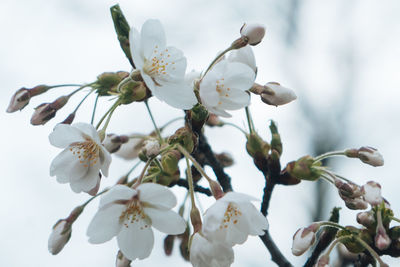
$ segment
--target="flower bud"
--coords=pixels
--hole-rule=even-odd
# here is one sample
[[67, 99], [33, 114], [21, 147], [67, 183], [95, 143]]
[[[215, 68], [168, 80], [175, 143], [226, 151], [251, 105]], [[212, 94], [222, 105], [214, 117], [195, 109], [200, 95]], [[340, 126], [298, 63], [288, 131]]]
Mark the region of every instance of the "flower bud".
[[55, 116], [57, 111], [60, 109], [68, 102], [69, 96], [61, 96], [51, 103], [44, 103], [36, 107], [34, 113], [31, 118], [31, 121], [30, 121], [32, 125], [43, 125], [46, 123]]
[[116, 152], [120, 149], [121, 145], [128, 142], [130, 138], [124, 135], [119, 136], [115, 134], [107, 134], [103, 142], [103, 146], [111, 153], [115, 153]]
[[296, 99], [297, 99], [297, 97], [293, 90], [290, 89], [282, 86], [278, 83], [272, 82], [270, 82], [265, 85], [265, 87], [270, 90], [265, 90], [265, 92], [261, 93], [261, 100], [265, 103], [269, 105], [279, 106], [282, 105], [287, 104], [291, 102]]
[[28, 105], [30, 98], [31, 98], [29, 90], [25, 88], [22, 88], [15, 92], [15, 93], [12, 97], [6, 112], [10, 113], [14, 112], [18, 110], [22, 110], [26, 105]]
[[358, 155], [359, 159], [363, 162], [370, 165], [375, 167], [384, 165], [384, 161], [383, 156], [379, 153], [377, 149], [370, 147], [361, 147], [359, 150]]
[[383, 227], [378, 227], [377, 232], [375, 238], [375, 246], [380, 250], [384, 250], [388, 248], [392, 242], [390, 238]]
[[144, 144], [143, 151], [145, 155], [149, 158], [150, 158], [154, 157], [158, 155], [160, 151], [160, 145], [158, 140], [154, 139], [149, 139], [144, 142]]
[[362, 190], [364, 194], [363, 196], [365, 201], [372, 205], [372, 206], [379, 205], [382, 203], [383, 199], [381, 195], [381, 188], [380, 184], [373, 181], [369, 181], [364, 185], [362, 186]]
[[270, 145], [261, 138], [258, 134], [254, 133], [251, 134], [247, 136], [246, 149], [249, 155], [254, 158], [257, 157], [267, 157], [268, 153], [270, 149]]
[[144, 82], [136, 81], [132, 80], [122, 85], [120, 89], [121, 94], [119, 98], [122, 104], [129, 104], [135, 101], [139, 102], [143, 101], [151, 96], [151, 95], [150, 91], [146, 87]]
[[172, 253], [174, 243], [176, 236], [177, 235], [167, 235], [165, 239], [164, 240], [164, 251], [167, 256], [170, 256]]
[[328, 265], [330, 260], [329, 257], [329, 255], [325, 254], [321, 256], [318, 260], [316, 267], [329, 267], [329, 265]]
[[307, 155], [300, 158], [296, 161], [289, 162], [286, 167], [286, 171], [291, 175], [299, 179], [304, 180], [316, 181], [321, 175], [323, 171], [318, 167], [320, 167], [322, 163], [320, 162], [315, 162], [313, 158], [311, 156]]
[[222, 166], [223, 167], [229, 167], [233, 165], [234, 163], [234, 159], [233, 161], [232, 155], [226, 152], [221, 152], [223, 153], [215, 154], [215, 155], [219, 162]]
[[69, 240], [71, 236], [72, 229], [71, 228], [71, 224], [64, 219], [63, 220], [59, 220], [53, 227], [53, 229], [49, 237], [48, 242], [48, 249], [50, 253], [54, 255], [58, 254]]
[[129, 72], [116, 72], [118, 73], [112, 72], [105, 72], [97, 76], [97, 80], [95, 84], [93, 86], [97, 91], [98, 95], [102, 96], [106, 96], [110, 95], [109, 92], [116, 92], [117, 90], [118, 84], [125, 78], [129, 76]]
[[240, 32], [241, 36], [244, 37], [248, 38], [248, 44], [253, 45], [253, 46], [259, 44], [262, 40], [265, 34], [265, 28], [264, 26], [260, 24], [254, 23], [246, 24], [246, 23], [241, 27]]
[[221, 187], [219, 183], [216, 181], [211, 180], [209, 183], [209, 184], [212, 194], [216, 200], [217, 200], [224, 196], [224, 192], [223, 192]]
[[117, 254], [115, 266], [118, 267], [130, 267], [131, 265], [131, 260], [127, 259], [120, 250]]
[[306, 228], [301, 228], [297, 230], [293, 237], [292, 250], [292, 254], [296, 256], [300, 256], [301, 255], [311, 247], [315, 241], [316, 237], [315, 233], [317, 232], [319, 228], [319, 224], [315, 223], [313, 223], [313, 224]]
[[368, 208], [368, 203], [366, 202], [361, 198], [350, 198], [343, 196], [340, 197], [344, 200], [346, 207], [352, 210], [364, 210]]
[[369, 228], [375, 224], [376, 222], [374, 215], [375, 214], [371, 211], [367, 211], [369, 212], [361, 212], [357, 214], [357, 222], [362, 225], [368, 228]]
[[194, 149], [197, 145], [197, 138], [196, 136], [189, 128], [185, 127], [181, 127], [171, 136], [168, 139], [168, 143], [171, 144], [176, 144], [178, 143], [184, 147], [187, 151], [187, 152], [192, 153]]
[[218, 116], [212, 113], [210, 113], [208, 118], [206, 122], [206, 126], [207, 125], [211, 127], [217, 126], [219, 127], [224, 125], [224, 123], [220, 120]]
[[198, 209], [194, 206], [193, 206], [190, 212], [190, 217], [193, 228], [194, 233], [196, 233], [200, 231], [202, 227], [202, 222], [200, 213]]
[[137, 158], [142, 148], [145, 139], [135, 138], [131, 138], [125, 143], [121, 144], [119, 150], [115, 152], [115, 155], [122, 158], [126, 160], [129, 160]]
[[340, 195], [345, 197], [352, 198], [357, 198], [363, 195], [363, 193], [358, 185], [351, 183], [344, 183], [342, 182], [338, 179], [335, 180], [335, 185], [338, 189]]

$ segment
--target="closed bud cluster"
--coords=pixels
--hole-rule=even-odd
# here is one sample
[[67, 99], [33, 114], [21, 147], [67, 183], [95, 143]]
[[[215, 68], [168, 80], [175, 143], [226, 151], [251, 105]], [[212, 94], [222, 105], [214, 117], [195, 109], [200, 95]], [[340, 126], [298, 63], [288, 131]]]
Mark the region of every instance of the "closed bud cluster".
[[55, 117], [57, 111], [63, 107], [68, 101], [69, 100], [69, 96], [61, 96], [51, 103], [44, 103], [36, 107], [34, 113], [31, 118], [31, 121], [30, 121], [32, 125], [43, 125], [49, 121], [51, 119]]
[[264, 85], [265, 89], [260, 95], [263, 102], [269, 105], [278, 106], [287, 104], [297, 99], [297, 97], [293, 90], [290, 89], [282, 86], [278, 83], [274, 82], [270, 82]]
[[296, 256], [299, 256], [306, 252], [314, 243], [316, 238], [316, 233], [318, 230], [320, 226], [318, 223], [314, 223], [309, 226], [309, 227], [305, 228], [301, 228], [297, 230], [293, 237], [292, 250], [292, 254]]
[[375, 167], [384, 165], [384, 161], [383, 156], [379, 153], [377, 149], [370, 147], [366, 146], [358, 149], [348, 149], [344, 152], [347, 157], [354, 158], [358, 158], [363, 162], [370, 165]]
[[322, 174], [322, 170], [320, 167], [322, 163], [320, 161], [316, 162], [315, 163], [315, 159], [308, 155], [300, 158], [296, 161], [289, 162], [286, 167], [286, 171], [291, 175], [299, 179], [304, 180], [316, 181], [321, 175]]
[[197, 138], [193, 132], [188, 128], [187, 127], [183, 127], [176, 130], [176, 131], [173, 135], [169, 137], [168, 142], [170, 144], [179, 144], [183, 146], [189, 153], [192, 153], [197, 144]]
[[53, 227], [53, 229], [49, 237], [48, 242], [48, 249], [51, 254], [55, 255], [59, 253], [70, 239], [72, 230], [71, 225], [67, 220], [63, 219], [57, 222]]
[[121, 136], [114, 134], [107, 134], [103, 142], [103, 146], [111, 153], [115, 153], [116, 152], [120, 149], [121, 145], [126, 143], [129, 141], [129, 137], [125, 135], [121, 135]]
[[106, 96], [110, 95], [110, 92], [117, 92], [117, 89], [118, 85], [121, 81], [129, 76], [129, 72], [120, 71], [118, 72], [105, 72], [99, 75], [96, 82], [93, 86], [93, 88], [97, 90], [98, 95], [102, 96]]
[[265, 34], [265, 26], [261, 24], [256, 23], [252, 23], [246, 24], [246, 23], [241, 27], [240, 32], [241, 36], [244, 37], [248, 39], [248, 44], [253, 45], [253, 46], [259, 44], [262, 40]]
[[338, 179], [335, 180], [335, 185], [338, 189], [339, 195], [344, 201], [347, 208], [354, 210], [362, 210], [367, 208], [368, 207], [368, 203], [363, 199], [363, 193], [361, 189], [358, 185], [351, 183], [345, 183]]

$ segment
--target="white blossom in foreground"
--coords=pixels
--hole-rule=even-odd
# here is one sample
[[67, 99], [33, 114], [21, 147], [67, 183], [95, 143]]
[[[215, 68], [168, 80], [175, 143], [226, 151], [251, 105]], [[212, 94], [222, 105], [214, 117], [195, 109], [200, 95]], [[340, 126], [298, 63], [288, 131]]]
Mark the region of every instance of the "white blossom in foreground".
[[64, 183], [70, 183], [71, 188], [74, 192], [78, 193], [83, 191], [88, 192], [95, 188], [100, 179], [99, 170], [103, 175], [108, 176], [108, 171], [111, 160], [111, 155], [101, 143], [100, 138], [96, 130], [91, 124], [83, 123], [76, 123], [72, 125], [64, 124], [59, 124], [55, 127], [53, 132], [49, 136], [50, 143], [54, 146], [65, 149], [61, 153], [56, 156], [52, 162], [50, 168], [50, 176], [56, 176], [57, 182]]
[[263, 235], [265, 230], [268, 228], [268, 222], [265, 216], [260, 213], [250, 201], [256, 201], [257, 199], [245, 194], [233, 192], [229, 192], [215, 202], [205, 213], [202, 231], [207, 238], [212, 242], [219, 242], [231, 246], [244, 243], [247, 239], [248, 235]]
[[255, 23], [251, 23], [247, 24], [245, 23], [240, 30], [240, 33], [242, 37], [246, 37], [250, 40], [247, 42], [251, 45], [255, 45], [259, 44], [262, 40], [265, 34], [265, 26], [261, 24]]
[[239, 49], [232, 50], [228, 56], [228, 60], [232, 62], [237, 62], [245, 64], [248, 66], [256, 73], [257, 69], [256, 64], [256, 60], [253, 51], [251, 47], [247, 45]]
[[248, 106], [250, 101], [250, 95], [245, 91], [252, 87], [255, 79], [255, 73], [250, 67], [242, 63], [236, 62], [231, 62], [227, 60], [222, 60], [215, 65], [205, 76], [200, 84], [200, 95], [202, 103], [210, 112], [223, 117], [231, 117], [231, 115], [224, 110], [236, 110]]
[[118, 246], [125, 257], [130, 260], [143, 259], [149, 256], [153, 248], [154, 240], [152, 226], [162, 232], [169, 234], [180, 234], [184, 232], [186, 228], [186, 223], [178, 214], [170, 210], [176, 205], [177, 201], [175, 196], [168, 188], [158, 184], [150, 183], [146, 183], [138, 186], [136, 190], [123, 185], [117, 185], [110, 189], [111, 190], [101, 197], [99, 209], [89, 225], [87, 231], [89, 242], [94, 244], [103, 243], [117, 236]]
[[366, 183], [366, 184], [362, 186], [362, 190], [364, 193], [364, 200], [373, 206], [375, 205], [379, 205], [382, 203], [383, 199], [381, 195], [381, 188], [380, 184], [373, 181], [370, 181]]
[[48, 249], [50, 253], [54, 255], [58, 254], [69, 240], [71, 236], [71, 225], [65, 220], [59, 220], [53, 227], [53, 228], [48, 240]]
[[264, 86], [270, 89], [271, 93], [262, 93], [261, 96], [262, 101], [266, 103], [267, 104], [277, 106], [287, 104], [297, 99], [297, 97], [293, 90], [290, 89], [282, 86], [278, 83], [273, 82], [269, 82]]
[[190, 261], [194, 267], [229, 267], [234, 261], [234, 253], [232, 247], [221, 243], [213, 243], [209, 241], [198, 233], [196, 233], [193, 238], [190, 250]]
[[164, 30], [159, 20], [149, 19], [143, 25], [140, 33], [135, 28], [131, 28], [129, 37], [131, 54], [136, 67], [140, 71], [144, 81], [152, 93], [159, 99], [174, 107], [182, 109], [191, 109], [197, 102], [192, 88], [187, 86], [184, 82], [186, 67], [186, 59], [181, 50], [171, 46], [166, 46], [166, 38]]

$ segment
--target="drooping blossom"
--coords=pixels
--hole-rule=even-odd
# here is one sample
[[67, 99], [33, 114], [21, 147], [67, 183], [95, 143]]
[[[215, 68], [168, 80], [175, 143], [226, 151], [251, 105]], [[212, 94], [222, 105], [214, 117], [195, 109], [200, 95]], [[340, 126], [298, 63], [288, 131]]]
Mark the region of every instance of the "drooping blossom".
[[144, 81], [154, 96], [172, 106], [181, 109], [190, 109], [198, 102], [191, 87], [187, 86], [184, 80], [186, 68], [186, 59], [181, 50], [171, 46], [166, 46], [166, 38], [164, 30], [159, 20], [149, 19], [143, 25], [140, 33], [135, 28], [131, 28], [129, 37], [130, 41], [130, 46], [132, 57], [137, 69], [139, 70]]
[[231, 62], [227, 60], [222, 60], [215, 65], [205, 76], [200, 84], [200, 95], [202, 103], [210, 112], [223, 117], [232, 117], [226, 110], [236, 110], [248, 106], [250, 101], [250, 95], [245, 91], [250, 89], [254, 82], [255, 78], [255, 73], [250, 67], [242, 63], [236, 62]]
[[190, 261], [194, 267], [229, 267], [234, 261], [234, 253], [232, 247], [222, 243], [211, 242], [198, 233], [196, 233], [193, 238], [190, 250]]
[[49, 136], [50, 143], [54, 146], [65, 149], [55, 157], [50, 166], [50, 176], [56, 176], [58, 183], [70, 183], [71, 188], [74, 192], [78, 193], [83, 191], [88, 192], [97, 186], [100, 179], [99, 171], [105, 176], [108, 176], [108, 171], [111, 161], [111, 155], [101, 143], [100, 138], [96, 130], [91, 124], [83, 123], [76, 123], [71, 125], [65, 124], [59, 124], [55, 127], [53, 132]]
[[143, 259], [149, 256], [153, 248], [154, 240], [152, 226], [162, 232], [169, 234], [180, 234], [184, 232], [186, 228], [186, 223], [178, 214], [171, 210], [176, 205], [177, 201], [175, 196], [168, 188], [158, 184], [150, 183], [140, 184], [136, 190], [123, 185], [116, 185], [108, 192], [101, 197], [99, 209], [92, 220], [87, 230], [87, 234], [89, 238], [89, 242], [94, 244], [103, 243], [111, 239], [116, 236], [120, 250], [128, 260]]
[[213, 242], [222, 243], [231, 246], [244, 243], [247, 239], [249, 235], [263, 235], [265, 230], [268, 228], [268, 222], [265, 216], [260, 213], [251, 202], [258, 200], [250, 196], [245, 194], [233, 192], [229, 192], [219, 199], [205, 212], [202, 231], [209, 240]]
[[51, 254], [55, 255], [59, 253], [70, 239], [72, 230], [71, 228], [71, 224], [69, 223], [65, 220], [59, 220], [53, 227], [53, 228], [48, 240], [48, 249]]

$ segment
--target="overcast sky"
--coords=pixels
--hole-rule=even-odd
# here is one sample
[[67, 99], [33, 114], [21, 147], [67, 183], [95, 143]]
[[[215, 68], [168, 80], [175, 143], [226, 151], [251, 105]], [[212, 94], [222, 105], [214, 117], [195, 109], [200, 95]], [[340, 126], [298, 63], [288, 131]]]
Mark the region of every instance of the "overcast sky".
[[[350, 107], [346, 115], [346, 137], [341, 148], [369, 145], [378, 148], [385, 157], [385, 167], [378, 168], [362, 165], [358, 160], [342, 159], [336, 161], [335, 170], [361, 184], [373, 178], [381, 183], [384, 196], [391, 202], [395, 215], [400, 213], [397, 163], [400, 144], [399, 92], [400, 36], [399, 17], [400, 1], [324, 1], [302, 0], [295, 26], [298, 35], [295, 44], [289, 44], [287, 38], [288, 24], [292, 18], [287, 12], [287, 4], [292, 1], [245, 1], [123, 0], [119, 2], [131, 25], [139, 28], [148, 17], [160, 19], [166, 31], [168, 43], [183, 50], [188, 60], [188, 69], [203, 70], [217, 53], [226, 48], [237, 36], [243, 22], [258, 22], [266, 25], [267, 33], [263, 42], [254, 48], [258, 67], [257, 83], [276, 81], [295, 90], [299, 97], [296, 102], [277, 108], [267, 106], [253, 95], [251, 108], [258, 131], [263, 137], [268, 138], [267, 126], [270, 119], [277, 120], [284, 144], [283, 164], [309, 153], [313, 128], [307, 121], [312, 114], [302, 115], [301, 106], [307, 98], [315, 108], [314, 112], [323, 113], [335, 128], [337, 118], [329, 117], [330, 111], [341, 105], [345, 97], [351, 97]], [[0, 155], [2, 174], [0, 193], [0, 266], [113, 266], [117, 247], [115, 240], [99, 245], [89, 245], [85, 234], [87, 226], [96, 211], [98, 203], [93, 202], [74, 224], [72, 238], [59, 255], [53, 256], [47, 252], [47, 240], [52, 226], [60, 218], [66, 217], [72, 208], [86, 200], [88, 195], [72, 193], [68, 185], [58, 184], [48, 173], [50, 162], [59, 151], [48, 143], [48, 135], [56, 123], [62, 121], [71, 111], [82, 96], [76, 97], [51, 121], [43, 127], [33, 127], [29, 123], [33, 108], [41, 103], [52, 101], [56, 96], [67, 93], [69, 89], [57, 89], [45, 95], [35, 98], [23, 111], [12, 114], [0, 113], [1, 130], [0, 147], [4, 150]], [[38, 84], [82, 83], [94, 81], [97, 75], [105, 71], [131, 70], [120, 48], [113, 27], [108, 8], [116, 1], [95, 0], [3, 0], [0, 12], [0, 66], [3, 96], [0, 100], [0, 106], [5, 111], [11, 96], [20, 87], [32, 87]], [[311, 183], [304, 182], [294, 187], [277, 187], [273, 194], [269, 216], [271, 234], [288, 259], [296, 266], [304, 262], [304, 258], [296, 258], [290, 254], [291, 238], [297, 228], [310, 224], [310, 210], [312, 206]], [[216, 152], [229, 151], [234, 157], [237, 164], [225, 170], [232, 176], [234, 189], [261, 198], [264, 178], [252, 164], [252, 160], [244, 151], [245, 137], [231, 128], [206, 129], [206, 133]], [[121, 134], [132, 132], [148, 133], [153, 129], [143, 104], [134, 104], [117, 110], [109, 127], [109, 131]], [[235, 247], [235, 266], [270, 266], [270, 255], [256, 236], [243, 245]], [[172, 257], [166, 258], [162, 250], [163, 234], [157, 234], [154, 250], [150, 258], [137, 262], [132, 266], [154, 266], [158, 264], [187, 266], [176, 248]], [[182, 113], [153, 98], [149, 101], [159, 126]], [[110, 186], [133, 164], [114, 158], [108, 179], [103, 179], [103, 186]], [[76, 121], [89, 122], [93, 100], [89, 100], [78, 113]], [[245, 121], [244, 111], [235, 111], [231, 121], [243, 127]], [[355, 213], [343, 210], [345, 224], [355, 224]], [[102, 101], [97, 114], [104, 112], [111, 103], [107, 101]], [[330, 204], [344, 206], [342, 202], [332, 199]], [[183, 190], [175, 189], [181, 199]], [[178, 123], [167, 131], [171, 132], [178, 127]], [[395, 263], [393, 259], [384, 259], [389, 263]], [[212, 203], [206, 200], [204, 208]]]

